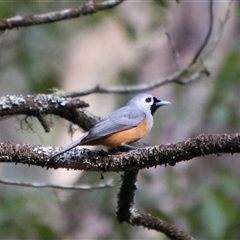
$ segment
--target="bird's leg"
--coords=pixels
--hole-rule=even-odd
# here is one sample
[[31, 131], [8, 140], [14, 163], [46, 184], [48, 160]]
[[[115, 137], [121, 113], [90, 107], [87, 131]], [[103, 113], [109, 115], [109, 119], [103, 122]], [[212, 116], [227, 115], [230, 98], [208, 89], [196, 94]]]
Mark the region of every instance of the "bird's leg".
[[140, 148], [132, 145], [124, 144], [120, 146], [123, 147], [127, 150], [136, 150]]
[[118, 152], [126, 152], [136, 150], [144, 147], [139, 146], [135, 146], [126, 144], [122, 144], [121, 146], [113, 148], [108, 149], [108, 152], [113, 152], [111, 153]]

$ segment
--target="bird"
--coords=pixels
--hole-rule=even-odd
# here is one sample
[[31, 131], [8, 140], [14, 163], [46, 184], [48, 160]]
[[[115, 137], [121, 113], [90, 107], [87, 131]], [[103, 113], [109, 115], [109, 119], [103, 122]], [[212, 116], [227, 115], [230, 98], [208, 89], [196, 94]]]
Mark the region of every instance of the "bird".
[[149, 94], [139, 94], [133, 98], [124, 106], [113, 112], [94, 125], [94, 126], [80, 138], [57, 152], [50, 157], [50, 160], [64, 153], [77, 146], [84, 145], [101, 145], [113, 148], [117, 147], [122, 146], [126, 147], [130, 149], [136, 149], [136, 147], [129, 145], [139, 140], [148, 133], [151, 129], [153, 125], [153, 116], [156, 111], [159, 107], [165, 106], [171, 104], [169, 101], [164, 101], [160, 100], [153, 96]]

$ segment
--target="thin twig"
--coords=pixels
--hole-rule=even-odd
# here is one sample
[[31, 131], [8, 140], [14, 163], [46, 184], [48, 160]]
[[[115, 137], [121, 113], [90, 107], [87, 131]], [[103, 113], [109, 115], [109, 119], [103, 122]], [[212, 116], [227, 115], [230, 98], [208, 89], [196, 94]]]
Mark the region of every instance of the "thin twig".
[[51, 23], [69, 19], [78, 18], [82, 16], [83, 16], [96, 13], [96, 12], [113, 8], [122, 3], [125, 0], [107, 0], [103, 2], [96, 2], [92, 0], [89, 0], [81, 6], [76, 8], [66, 9], [60, 11], [56, 11], [43, 14], [39, 14], [24, 16], [18, 16], [6, 19], [4, 19], [0, 20], [0, 30], [12, 29], [14, 28], [25, 27], [35, 25]]
[[22, 182], [12, 181], [0, 180], [0, 184], [16, 186], [24, 187], [37, 188], [49, 188], [53, 189], [70, 190], [78, 190], [91, 191], [97, 189], [109, 188], [114, 186], [113, 181], [114, 180], [109, 180], [108, 182], [96, 185], [89, 185], [83, 184], [75, 186], [68, 186], [49, 184], [31, 183], [26, 183]]
[[186, 78], [182, 78], [180, 82], [179, 80], [179, 84], [186, 85], [184, 84], [188, 84], [192, 82], [196, 82], [204, 73], [208, 78], [210, 76], [210, 72], [206, 66], [204, 64], [200, 70], [193, 73], [190, 77]]
[[194, 240], [194, 238], [190, 236], [183, 231], [171, 224], [161, 219], [154, 217], [149, 214], [140, 211], [135, 209], [131, 209], [130, 221], [127, 221], [132, 225], [141, 226], [149, 229], [164, 233], [170, 240]]
[[190, 66], [194, 65], [202, 53], [208, 42], [212, 33], [214, 17], [213, 12], [213, 0], [209, 0], [209, 18], [210, 16], [209, 23], [209, 28], [206, 36], [204, 40], [202, 45], [201, 45], [199, 49], [195, 55], [192, 61], [189, 66]]
[[37, 114], [36, 117], [42, 126], [46, 133], [50, 132], [52, 128], [51, 124], [46, 120], [44, 115], [42, 114]]
[[220, 25], [219, 29], [218, 34], [214, 37], [213, 46], [211, 50], [208, 55], [211, 56], [214, 52], [216, 48], [223, 33], [225, 26], [227, 23], [230, 17], [231, 9], [232, 5], [234, 1], [235, 0], [230, 0], [228, 3], [228, 4], [223, 20], [220, 20]]
[[[180, 71], [176, 72], [170, 76], [164, 79], [147, 84], [141, 84], [126, 86], [118, 86], [105, 88], [98, 85], [92, 88], [85, 90], [71, 93], [64, 95], [67, 97], [71, 97], [71, 98], [88, 95], [91, 94], [95, 93], [114, 94], [112, 93], [119, 94], [124, 94], [137, 93], [147, 91], [172, 83], [182, 84], [186, 84], [185, 80], [182, 81], [182, 77], [184, 77], [186, 73], [188, 73], [192, 66], [194, 65], [201, 55], [209, 40], [212, 33], [214, 16], [213, 13], [213, 0], [209, 0], [209, 14], [210, 18], [208, 31], [206, 36], [203, 42], [198, 51], [197, 51], [189, 65], [187, 67]], [[195, 72], [199, 72], [195, 76], [194, 80], [195, 80], [199, 79], [202, 75], [207, 73], [204, 71], [202, 71], [202, 67], [201, 67]], [[190, 82], [188, 83], [192, 82], [194, 81], [188, 81]], [[210, 71], [208, 71], [207, 76], [209, 72]]]
[[[189, 71], [189, 68], [186, 68], [164, 79], [150, 83], [146, 84], [141, 84], [125, 86], [121, 86], [107, 87], [105, 88], [98, 85], [92, 88], [81, 91], [74, 92], [64, 95], [67, 97], [73, 98], [77, 97], [84, 96], [95, 93], [108, 94], [127, 94], [143, 92], [155, 89], [171, 83], [183, 84], [187, 81], [184, 79], [182, 79], [185, 74]], [[193, 79], [197, 80], [204, 75], [208, 75], [209, 71], [203, 71], [203, 67], [199, 67], [197, 71], [196, 69], [196, 75], [199, 76]]]

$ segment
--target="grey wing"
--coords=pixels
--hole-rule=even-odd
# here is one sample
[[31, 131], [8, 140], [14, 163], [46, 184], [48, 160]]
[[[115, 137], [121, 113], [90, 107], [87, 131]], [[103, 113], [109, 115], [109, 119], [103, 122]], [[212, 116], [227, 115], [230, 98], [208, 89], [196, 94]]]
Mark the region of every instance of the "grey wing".
[[107, 117], [102, 120], [98, 123], [92, 128], [90, 130], [87, 135], [84, 139], [83, 138], [81, 143], [82, 143], [98, 139], [99, 138], [121, 131], [125, 130], [138, 126], [146, 117], [145, 113], [142, 111], [129, 106], [125, 106], [112, 113]]

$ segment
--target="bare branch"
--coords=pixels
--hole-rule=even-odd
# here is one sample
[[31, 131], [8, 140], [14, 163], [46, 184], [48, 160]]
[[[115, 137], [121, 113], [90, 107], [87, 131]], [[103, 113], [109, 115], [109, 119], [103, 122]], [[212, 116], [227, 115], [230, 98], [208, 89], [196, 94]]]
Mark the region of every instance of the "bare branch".
[[183, 78], [179, 81], [178, 82], [178, 83], [183, 85], [188, 84], [192, 82], [193, 82], [197, 81], [204, 73], [208, 78], [210, 75], [210, 73], [206, 66], [203, 65], [203, 67], [201, 67], [198, 71], [194, 72], [191, 76], [187, 78]]
[[123, 86], [125, 87], [119, 86], [105, 88], [98, 85], [90, 89], [89, 89], [82, 91], [74, 92], [66, 95], [66, 97], [73, 97], [71, 98], [88, 95], [94, 93], [103, 93], [107, 94], [112, 93], [124, 94], [131, 93], [135, 93], [147, 91], [172, 83], [183, 84], [191, 83], [191, 82], [195, 81], [205, 74], [208, 76], [209, 75], [209, 71], [202, 71], [202, 67], [195, 71], [199, 74], [196, 74], [194, 78], [191, 79], [191, 81], [182, 80], [186, 73], [188, 73], [192, 67], [196, 62], [199, 58], [203, 51], [209, 41], [212, 32], [213, 24], [213, 0], [209, 0], [209, 16], [210, 14], [209, 28], [206, 36], [203, 43], [202, 44], [199, 49], [194, 56], [192, 60], [188, 66], [182, 70], [175, 73], [168, 77], [164, 79], [147, 84], [141, 84], [129, 86]]
[[223, 18], [224, 19], [220, 21], [220, 25], [219, 29], [218, 34], [214, 37], [213, 46], [212, 50], [210, 51], [208, 55], [212, 55], [215, 50], [222, 35], [224, 30], [225, 26], [227, 23], [230, 17], [231, 9], [232, 5], [234, 1], [235, 0], [230, 0], [228, 3], [228, 4], [225, 14]]
[[16, 128], [18, 129], [16, 130], [21, 130], [19, 129], [27, 131], [31, 133], [35, 133], [33, 126], [33, 125], [30, 121], [29, 123], [29, 118], [28, 116], [24, 116], [24, 118], [19, 118], [17, 115], [16, 119], [18, 119], [20, 123], [20, 126]]
[[45, 119], [44, 115], [40, 114], [39, 114], [37, 115], [36, 116], [36, 117], [42, 126], [46, 133], [50, 132], [51, 130], [51, 124]]
[[60, 148], [45, 147], [29, 144], [17, 144], [8, 142], [4, 143], [0, 143], [0, 162], [17, 163], [32, 165], [55, 169], [60, 168], [91, 171], [106, 171], [110, 172], [117, 171], [127, 171], [154, 167], [167, 164], [172, 165], [179, 162], [189, 160], [193, 158], [214, 154], [240, 153], [240, 134], [225, 134], [221, 135], [217, 134], [209, 135], [200, 135], [197, 137], [175, 144], [163, 145], [152, 147], [148, 147], [139, 149], [125, 153], [121, 152], [117, 152], [116, 154], [108, 153], [102, 150], [98, 151], [92, 151], [86, 148], [80, 149], [75, 149], [71, 150], [51, 161], [48, 158]]
[[10, 115], [14, 115], [25, 114], [29, 116], [34, 116], [37, 114], [52, 114], [56, 113], [60, 109], [71, 109], [84, 108], [90, 105], [85, 102], [78, 99], [72, 100], [71, 98], [67, 98], [63, 96], [55, 95], [51, 95], [40, 94], [36, 95], [8, 95], [0, 97], [0, 117]]
[[203, 43], [200, 47], [196, 54], [195, 55], [191, 63], [190, 62], [190, 66], [191, 66], [196, 63], [196, 62], [200, 56], [202, 52], [206, 46], [209, 41], [210, 37], [212, 33], [213, 25], [214, 16], [213, 15], [213, 0], [209, 0], [209, 17], [210, 15], [209, 24], [209, 28], [206, 36]]
[[[95, 124], [100, 119], [87, 111], [78, 108], [84, 108], [90, 106], [85, 102], [78, 99], [67, 98], [63, 96], [55, 95], [48, 95], [41, 94], [37, 95], [26, 95], [6, 96], [0, 97], [0, 118], [7, 116], [24, 115], [37, 117], [40, 121], [39, 116], [43, 117], [48, 114], [52, 114], [63, 118], [79, 126], [85, 130], [89, 130], [89, 128]], [[50, 126], [47, 127], [43, 124], [48, 124], [40, 120], [41, 124], [44, 125], [44, 130], [49, 130]]]
[[26, 183], [14, 181], [10, 181], [2, 180], [0, 178], [0, 184], [16, 186], [24, 187], [37, 188], [47, 188], [65, 190], [79, 190], [90, 191], [94, 190], [99, 189], [109, 188], [114, 186], [113, 181], [114, 180], [110, 180], [105, 183], [100, 184], [96, 185], [92, 185], [83, 184], [75, 186], [68, 186], [49, 184], [31, 183]]
[[117, 204], [118, 202], [116, 216], [120, 224], [121, 223], [124, 221], [129, 221], [130, 217], [130, 209], [132, 206], [134, 202], [134, 196], [135, 192], [137, 189], [136, 183], [137, 181], [138, 170], [135, 170], [131, 171], [125, 171], [123, 175], [121, 176], [122, 180], [121, 186], [118, 195], [118, 199]]
[[130, 211], [131, 213], [130, 218], [128, 222], [133, 225], [140, 226], [142, 226], [146, 228], [158, 231], [163, 233], [172, 240], [193, 240], [195, 239], [188, 235], [183, 231], [177, 228], [171, 224], [161, 219], [151, 216], [150, 214], [144, 213], [140, 211], [135, 209], [131, 209]]
[[30, 15], [26, 16], [18, 16], [6, 19], [4, 19], [0, 20], [0, 30], [12, 29], [14, 28], [25, 27], [35, 25], [51, 23], [69, 19], [78, 18], [82, 16], [93, 14], [99, 11], [110, 9], [115, 7], [123, 2], [125, 0], [107, 0], [103, 2], [98, 2], [97, 4], [94, 0], [89, 0], [81, 6], [76, 8], [66, 9], [60, 11], [56, 11], [43, 14]]
[[[141, 84], [125, 86], [118, 86], [105, 88], [98, 85], [92, 88], [86, 90], [75, 92], [70, 93], [65, 95], [67, 97], [73, 98], [77, 97], [84, 96], [95, 93], [108, 94], [126, 94], [143, 92], [155, 89], [162, 86], [172, 83], [182, 84], [187, 83], [187, 79], [182, 79], [185, 74], [191, 69], [187, 68], [186, 68], [164, 79], [150, 83], [146, 84]], [[208, 76], [210, 71], [205, 68], [207, 67], [200, 67], [196, 72], [195, 76], [189, 83], [193, 81], [194, 80], [195, 81], [199, 79], [204, 75]]]
[[186, 240], [194, 240], [184, 232], [171, 224], [161, 219], [154, 217], [149, 214], [144, 213], [137, 210], [132, 207], [134, 203], [134, 196], [136, 189], [137, 191], [137, 186], [136, 186], [138, 170], [134, 170], [132, 171], [125, 171], [122, 177], [122, 181], [119, 193], [118, 194], [118, 202], [117, 211], [116, 215], [119, 222], [121, 223], [125, 221], [132, 225], [143, 226], [143, 227], [161, 232], [171, 239]]

